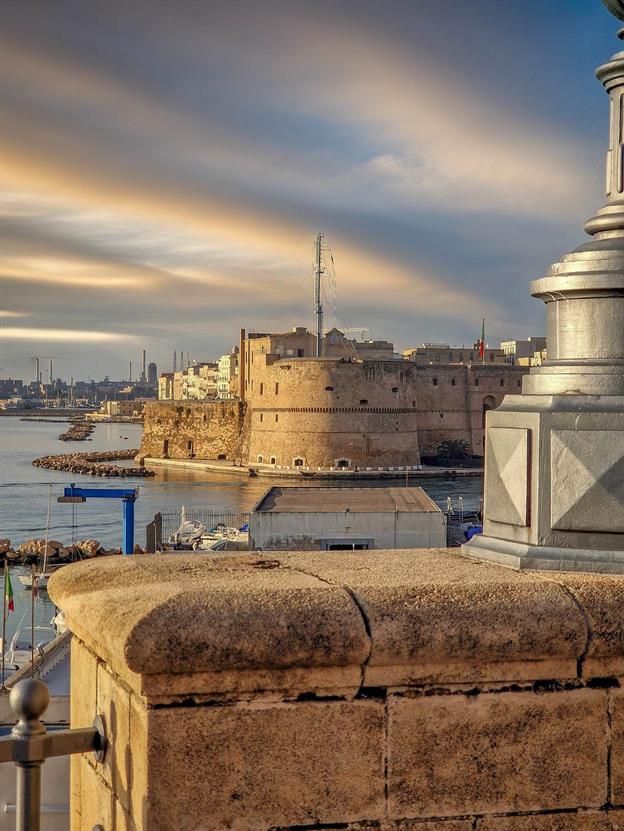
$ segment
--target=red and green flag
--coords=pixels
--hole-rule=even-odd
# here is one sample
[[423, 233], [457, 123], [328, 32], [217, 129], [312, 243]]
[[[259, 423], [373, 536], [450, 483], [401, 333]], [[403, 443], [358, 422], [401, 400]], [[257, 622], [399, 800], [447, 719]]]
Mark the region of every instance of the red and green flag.
[[14, 611], [14, 601], [13, 592], [10, 575], [8, 567], [5, 571], [5, 597], [7, 605], [8, 613]]
[[485, 317], [482, 321], [482, 325], [481, 338], [479, 344], [479, 356], [483, 361], [485, 353]]

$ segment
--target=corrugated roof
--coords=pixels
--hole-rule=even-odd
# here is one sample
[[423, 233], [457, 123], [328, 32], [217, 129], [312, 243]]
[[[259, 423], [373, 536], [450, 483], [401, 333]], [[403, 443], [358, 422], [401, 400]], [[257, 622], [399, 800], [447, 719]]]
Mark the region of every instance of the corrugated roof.
[[440, 509], [421, 487], [348, 488], [338, 487], [283, 487], [277, 486], [269, 489], [254, 510], [258, 512], [276, 512], [292, 513], [323, 512], [329, 513], [350, 511], [371, 513], [386, 512], [439, 512]]

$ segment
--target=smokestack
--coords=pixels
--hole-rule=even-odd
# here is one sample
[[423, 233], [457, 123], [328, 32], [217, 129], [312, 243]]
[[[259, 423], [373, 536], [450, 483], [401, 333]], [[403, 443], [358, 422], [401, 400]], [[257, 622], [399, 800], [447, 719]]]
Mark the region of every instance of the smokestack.
[[141, 353], [141, 375], [140, 379], [144, 384], [146, 381], [146, 350], [142, 348]]
[[177, 370], [177, 352], [178, 351], [174, 350], [173, 355], [173, 372], [175, 373]]
[[52, 386], [53, 382], [53, 360], [51, 356], [49, 359], [49, 385]]
[[129, 380], [131, 383], [132, 379], [132, 363], [133, 362], [129, 361]]

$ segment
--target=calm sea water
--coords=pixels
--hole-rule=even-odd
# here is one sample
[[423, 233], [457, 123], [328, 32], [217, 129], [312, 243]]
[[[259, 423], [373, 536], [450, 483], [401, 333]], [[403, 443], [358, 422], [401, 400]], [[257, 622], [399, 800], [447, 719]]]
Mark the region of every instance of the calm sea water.
[[[56, 497], [62, 495], [62, 489], [73, 482], [94, 487], [115, 486], [120, 480], [108, 480], [33, 467], [31, 461], [38, 456], [67, 452], [140, 447], [142, 426], [133, 424], [98, 424], [90, 442], [60, 442], [57, 437], [66, 428], [59, 424], [20, 421], [17, 417], [0, 417], [0, 537], [9, 537], [15, 546], [30, 537], [44, 537], [49, 486], [53, 494], [49, 537], [69, 544], [73, 539], [96, 538], [109, 547], [121, 545], [121, 505], [117, 501], [93, 500], [75, 506], [56, 503]], [[155, 477], [147, 479], [123, 479], [124, 484], [138, 486], [140, 491], [136, 506], [136, 540], [144, 545], [145, 526], [157, 511], [178, 511], [183, 504], [187, 507], [224, 508], [235, 511], [249, 511], [270, 485], [278, 480], [240, 479], [220, 474], [157, 468]], [[450, 479], [416, 478], [412, 484], [421, 485], [441, 507], [445, 507], [448, 495], [456, 502], [459, 496], [463, 496], [466, 509], [477, 509], [482, 495], [482, 477]], [[388, 486], [388, 481], [361, 483], [371, 487]], [[317, 484], [306, 481], [305, 486]]]
[[[76, 539], [95, 538], [108, 548], [121, 545], [121, 504], [112, 500], [92, 500], [75, 506], [56, 503], [56, 497], [62, 495], [62, 489], [73, 482], [94, 487], [113, 486], [121, 480], [109, 480], [32, 467], [31, 461], [36, 457], [67, 452], [140, 447], [142, 426], [129, 424], [98, 424], [90, 442], [62, 442], [57, 438], [67, 425], [20, 421], [18, 417], [0, 417], [0, 538], [9, 537], [15, 547], [28, 538], [44, 536], [49, 488], [52, 484], [50, 538], [69, 543]], [[145, 543], [145, 526], [157, 511], [179, 511], [181, 507], [223, 508], [234, 511], [249, 511], [276, 480], [240, 479], [220, 474], [157, 468], [155, 478], [122, 481], [127, 486], [139, 486], [140, 494], [135, 506], [137, 543]], [[418, 478], [412, 484], [422, 486], [441, 507], [445, 508], [448, 495], [457, 506], [458, 497], [463, 496], [466, 510], [478, 510], [483, 484], [481, 476], [450, 480]], [[13, 577], [17, 611], [9, 617], [9, 632], [26, 616], [25, 626], [30, 624], [30, 596]], [[54, 608], [43, 591], [36, 602], [37, 624], [48, 624], [54, 613]], [[388, 486], [388, 481], [361, 483], [368, 487]], [[305, 481], [306, 487], [324, 484]]]

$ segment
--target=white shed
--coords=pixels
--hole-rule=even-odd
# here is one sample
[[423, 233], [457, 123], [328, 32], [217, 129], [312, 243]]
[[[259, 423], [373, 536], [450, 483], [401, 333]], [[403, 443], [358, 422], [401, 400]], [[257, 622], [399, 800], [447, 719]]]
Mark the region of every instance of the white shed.
[[255, 508], [250, 518], [250, 550], [339, 550], [433, 548], [446, 546], [446, 516], [421, 487], [402, 488], [286, 487], [271, 487]]

